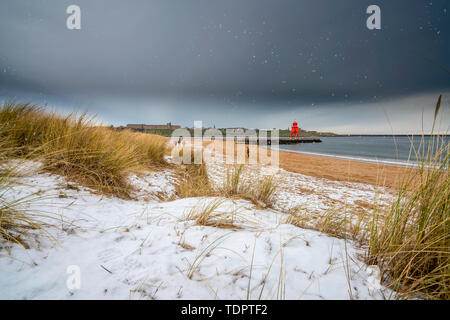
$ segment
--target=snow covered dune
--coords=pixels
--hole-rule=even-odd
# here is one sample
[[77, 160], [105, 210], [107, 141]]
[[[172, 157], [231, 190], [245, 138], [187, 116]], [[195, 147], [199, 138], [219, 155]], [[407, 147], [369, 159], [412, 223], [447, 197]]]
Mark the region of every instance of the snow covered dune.
[[[198, 225], [187, 216], [217, 198], [190, 198], [164, 202], [158, 201], [158, 193], [169, 195], [173, 192], [170, 170], [164, 174], [133, 178], [133, 183], [140, 184], [140, 190], [149, 190], [137, 200], [126, 200], [93, 194], [87, 188], [67, 188], [67, 184], [62, 177], [42, 173], [23, 178], [6, 196], [13, 198], [38, 191], [56, 197], [30, 204], [56, 219], [55, 228], [49, 229], [53, 239], [36, 235], [35, 241], [28, 241], [28, 251], [18, 244], [0, 243], [0, 299], [254, 299], [380, 299], [391, 294], [385, 288], [377, 289], [365, 264], [358, 259], [359, 250], [351, 243], [310, 230], [305, 230], [285, 223], [284, 214], [272, 209], [258, 210], [249, 201], [222, 199], [214, 215], [231, 219], [226, 228]], [[79, 288], [73, 286], [73, 270], [79, 271]], [[153, 187], [151, 181], [157, 182]]]

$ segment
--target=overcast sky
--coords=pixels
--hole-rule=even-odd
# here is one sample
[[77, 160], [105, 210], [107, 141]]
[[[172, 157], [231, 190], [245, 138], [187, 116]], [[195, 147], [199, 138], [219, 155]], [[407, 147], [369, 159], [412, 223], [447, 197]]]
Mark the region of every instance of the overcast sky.
[[[0, 100], [30, 101], [63, 111], [88, 110], [100, 119], [115, 125], [131, 123], [174, 123], [193, 127], [193, 120], [202, 120], [205, 126], [230, 127], [287, 128], [294, 119], [305, 129], [352, 133], [401, 133], [420, 132], [423, 118], [428, 129], [439, 93], [444, 95], [440, 130], [448, 131], [450, 122], [450, 3], [446, 0], [435, 1], [411, 0], [171, 0], [1, 0], [0, 5]], [[81, 30], [68, 30], [66, 26], [66, 9], [71, 3], [81, 7]], [[381, 30], [368, 30], [366, 26], [366, 8], [374, 3], [381, 8]]]

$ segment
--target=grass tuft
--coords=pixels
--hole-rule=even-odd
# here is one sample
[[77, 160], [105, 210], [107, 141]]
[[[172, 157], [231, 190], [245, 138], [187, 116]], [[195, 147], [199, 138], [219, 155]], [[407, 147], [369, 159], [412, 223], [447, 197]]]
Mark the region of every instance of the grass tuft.
[[226, 178], [221, 189], [219, 191], [220, 194], [226, 197], [235, 198], [240, 198], [252, 201], [256, 205], [260, 207], [272, 207], [274, 203], [274, 195], [277, 189], [277, 186], [274, 177], [270, 176], [266, 176], [263, 178], [256, 180], [244, 180], [243, 175], [243, 171], [244, 165], [234, 167], [231, 171], [228, 169]]
[[186, 220], [194, 220], [197, 225], [209, 226], [226, 229], [239, 229], [241, 228], [235, 225], [237, 211], [227, 212], [218, 212], [217, 209], [226, 201], [222, 198], [218, 198], [213, 200], [206, 203], [201, 203], [190, 210], [186, 216]]
[[182, 198], [197, 197], [210, 196], [214, 195], [214, 192], [209, 181], [205, 163], [198, 164], [194, 164], [193, 160], [194, 158], [194, 152], [191, 152], [191, 156], [192, 160], [190, 164], [181, 165], [178, 172], [180, 176], [178, 185], [176, 187], [176, 193], [178, 197]]
[[[12, 198], [10, 193], [16, 184], [17, 176], [23, 174], [25, 169], [23, 163], [17, 161], [13, 164], [10, 163], [9, 154], [12, 149], [4, 148], [0, 148], [0, 237], [7, 241], [19, 244], [28, 250], [29, 246], [29, 242], [33, 239], [37, 232], [42, 233], [51, 238], [53, 238], [47, 230], [55, 226], [55, 217], [45, 213], [30, 209], [33, 204], [45, 198], [38, 192], [18, 198]], [[4, 145], [4, 138], [0, 138], [0, 147]]]

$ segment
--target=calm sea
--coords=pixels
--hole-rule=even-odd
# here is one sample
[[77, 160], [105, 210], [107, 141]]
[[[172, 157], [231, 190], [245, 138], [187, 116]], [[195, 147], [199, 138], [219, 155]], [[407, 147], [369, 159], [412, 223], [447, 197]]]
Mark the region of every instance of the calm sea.
[[[291, 145], [280, 145], [280, 150], [286, 150], [303, 153], [320, 155], [373, 162], [383, 162], [397, 164], [404, 164], [408, 162], [413, 163], [417, 160], [414, 152], [410, 154], [412, 143], [416, 149], [420, 148], [423, 138], [426, 147], [431, 139], [437, 139], [426, 135], [424, 138], [420, 136], [389, 136], [350, 136], [328, 137], [320, 137], [322, 143], [310, 143]], [[442, 143], [449, 147], [450, 136], [440, 137]]]

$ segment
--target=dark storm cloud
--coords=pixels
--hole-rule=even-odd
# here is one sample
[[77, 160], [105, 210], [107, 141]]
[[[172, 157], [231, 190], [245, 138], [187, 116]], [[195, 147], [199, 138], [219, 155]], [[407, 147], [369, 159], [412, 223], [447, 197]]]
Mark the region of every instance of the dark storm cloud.
[[[287, 107], [300, 101], [309, 104], [346, 101], [363, 101], [446, 89], [450, 89], [450, 76], [440, 66], [450, 69], [450, 9], [447, 1], [351, 1], [251, 0], [115, 1], [84, 1], [4, 0], [0, 5], [0, 94], [16, 91], [34, 92], [46, 95], [68, 95], [87, 94], [106, 95], [118, 93], [134, 96], [182, 97], [216, 99], [230, 101], [249, 101], [250, 105], [262, 102], [283, 101]], [[66, 30], [66, 7], [71, 4], [80, 5], [82, 12], [82, 29], [77, 31]], [[370, 31], [365, 26], [367, 16], [365, 11], [369, 4], [378, 4], [382, 11], [382, 30]]]

